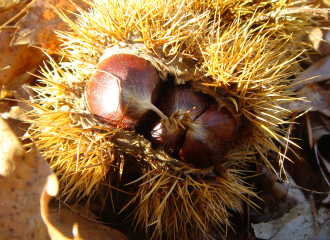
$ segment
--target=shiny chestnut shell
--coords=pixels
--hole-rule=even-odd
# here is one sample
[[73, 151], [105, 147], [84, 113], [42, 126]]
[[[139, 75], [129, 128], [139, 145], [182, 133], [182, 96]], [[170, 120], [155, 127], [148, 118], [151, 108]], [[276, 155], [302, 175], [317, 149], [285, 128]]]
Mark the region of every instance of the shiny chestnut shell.
[[[194, 108], [191, 112], [191, 119], [194, 120], [204, 112], [206, 111], [209, 106], [211, 101], [213, 101], [211, 97], [199, 92], [193, 91], [189, 85], [182, 85], [176, 86], [172, 85], [169, 92], [159, 104], [158, 106], [159, 110], [163, 112], [168, 118], [177, 111], [181, 110], [180, 113], [184, 113]], [[182, 146], [186, 136], [186, 131], [188, 130], [188, 126], [183, 127], [177, 126], [171, 122], [171, 125], [167, 127], [162, 124], [161, 133], [157, 138], [158, 139], [153, 141], [155, 148], [161, 148], [173, 157], [179, 157], [179, 152]]]
[[198, 168], [205, 168], [220, 163], [228, 151], [228, 150], [232, 148], [236, 140], [238, 127], [238, 122], [231, 112], [224, 107], [220, 108], [217, 103], [215, 103], [209, 107], [208, 110], [198, 117], [195, 122], [188, 130], [186, 136], [184, 143], [180, 151], [180, 157], [185, 161], [192, 164]]
[[[134, 130], [136, 126], [143, 122], [150, 110], [150, 106], [156, 103], [162, 82], [156, 69], [149, 61], [134, 55], [126, 54], [115, 54], [105, 59], [98, 64], [96, 71], [87, 85], [86, 97], [90, 110], [103, 122], [112, 127], [117, 127], [122, 118], [120, 126], [125, 130]], [[124, 110], [132, 97], [132, 99], [126, 111]]]

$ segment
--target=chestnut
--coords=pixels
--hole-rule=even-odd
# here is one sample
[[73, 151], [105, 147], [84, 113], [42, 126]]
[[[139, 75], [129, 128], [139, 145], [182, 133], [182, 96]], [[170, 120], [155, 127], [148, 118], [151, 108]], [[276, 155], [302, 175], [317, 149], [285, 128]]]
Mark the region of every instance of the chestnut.
[[159, 76], [156, 68], [148, 61], [135, 55], [125, 54], [115, 54], [103, 59], [98, 65], [95, 73], [87, 84], [86, 95], [87, 102], [92, 113], [98, 117], [103, 122], [112, 127], [120, 127], [125, 130], [134, 130], [147, 116], [151, 109], [163, 118], [165, 117], [155, 106], [163, 81]]
[[236, 140], [238, 125], [238, 121], [226, 107], [220, 107], [216, 102], [209, 107], [207, 111], [202, 114], [189, 126], [184, 143], [179, 154], [182, 160], [192, 164], [198, 168], [205, 168], [219, 163], [227, 153], [230, 148], [232, 148]]
[[154, 147], [162, 149], [173, 157], [179, 158], [179, 152], [183, 144], [186, 134], [189, 125], [199, 116], [206, 111], [212, 100], [209, 96], [199, 92], [193, 91], [189, 85], [183, 85], [175, 86], [173, 85], [170, 89], [168, 93], [160, 103], [158, 106], [159, 110], [163, 112], [170, 120], [170, 125], [161, 124], [160, 129], [155, 130], [156, 134], [153, 135], [157, 138], [153, 142]]
[[190, 86], [186, 84], [186, 85], [171, 86], [169, 93], [165, 96], [164, 101], [161, 101], [158, 106], [159, 110], [161, 111], [168, 117], [179, 111], [182, 113], [192, 110], [190, 115], [192, 120], [196, 119], [199, 116], [204, 112], [205, 112], [213, 99], [209, 96], [199, 92], [194, 91]]

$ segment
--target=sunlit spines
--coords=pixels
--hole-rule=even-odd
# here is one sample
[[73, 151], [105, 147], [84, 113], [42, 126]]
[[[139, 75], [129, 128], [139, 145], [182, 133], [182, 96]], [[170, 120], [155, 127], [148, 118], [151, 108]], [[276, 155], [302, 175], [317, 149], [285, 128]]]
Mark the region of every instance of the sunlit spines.
[[[210, 224], [215, 227], [230, 226], [228, 208], [234, 211], [239, 211], [241, 207], [238, 198], [243, 199], [253, 206], [255, 206], [243, 195], [248, 194], [255, 195], [247, 185], [246, 187], [241, 175], [245, 173], [237, 169], [241, 166], [239, 161], [228, 161], [222, 164], [223, 176], [221, 177], [212, 175], [211, 169], [205, 169], [205, 173], [192, 169], [177, 168], [173, 166], [169, 168], [155, 169], [150, 166], [146, 171], [143, 180], [136, 197], [131, 202], [137, 201], [139, 203], [135, 217], [135, 222], [140, 224], [145, 227], [147, 231], [149, 225], [155, 224], [151, 238], [161, 238], [162, 233], [167, 233], [167, 239], [173, 239], [177, 236], [181, 236], [185, 239], [189, 239], [200, 233], [207, 238]], [[198, 174], [206, 174], [209, 172], [213, 177], [198, 180]], [[184, 172], [196, 173], [197, 179]], [[185, 220], [185, 224], [182, 224], [182, 216]], [[209, 215], [210, 211], [213, 214]]]

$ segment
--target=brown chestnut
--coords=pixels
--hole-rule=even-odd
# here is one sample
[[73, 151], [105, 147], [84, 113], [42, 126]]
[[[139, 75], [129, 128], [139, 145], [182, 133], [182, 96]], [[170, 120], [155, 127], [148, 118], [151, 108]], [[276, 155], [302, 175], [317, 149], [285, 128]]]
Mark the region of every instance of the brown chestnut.
[[126, 54], [115, 54], [101, 61], [98, 65], [95, 73], [92, 77], [87, 86], [86, 97], [89, 106], [91, 110], [101, 121], [106, 123], [113, 128], [119, 125], [125, 130], [134, 130], [146, 117], [150, 110], [157, 112], [160, 116], [165, 117], [154, 105], [157, 100], [162, 82], [156, 69], [149, 61], [134, 55]]
[[179, 152], [183, 144], [188, 126], [199, 116], [206, 111], [212, 100], [212, 98], [207, 95], [192, 90], [190, 86], [186, 85], [180, 85], [178, 86], [172, 86], [168, 94], [164, 98], [163, 102], [162, 100], [158, 107], [170, 120], [170, 125], [161, 124], [159, 131], [157, 130], [158, 134], [155, 134], [156, 140], [157, 141], [153, 141], [154, 145], [156, 148], [160, 147], [169, 154], [174, 157], [179, 157]]
[[218, 104], [214, 103], [209, 107], [207, 111], [200, 115], [188, 129], [184, 143], [179, 154], [182, 160], [192, 164], [198, 168], [204, 168], [215, 165], [221, 161], [228, 151], [234, 144], [236, 140], [238, 125], [237, 119], [233, 116], [231, 112], [224, 107], [219, 108]]

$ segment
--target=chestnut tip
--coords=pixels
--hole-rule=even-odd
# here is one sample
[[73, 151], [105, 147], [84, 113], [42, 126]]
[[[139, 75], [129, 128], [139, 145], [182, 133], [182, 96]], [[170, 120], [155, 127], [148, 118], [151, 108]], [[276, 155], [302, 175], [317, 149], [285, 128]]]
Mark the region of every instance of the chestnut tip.
[[168, 91], [158, 105], [159, 110], [163, 112], [169, 119], [170, 123], [167, 127], [163, 123], [157, 135], [152, 140], [154, 148], [160, 148], [173, 157], [180, 159], [179, 153], [185, 139], [187, 130], [191, 122], [192, 122], [205, 111], [213, 100], [210, 96], [204, 94], [199, 92], [193, 91], [189, 84], [179, 85], [174, 85], [173, 82]]

